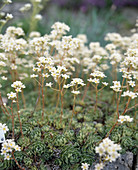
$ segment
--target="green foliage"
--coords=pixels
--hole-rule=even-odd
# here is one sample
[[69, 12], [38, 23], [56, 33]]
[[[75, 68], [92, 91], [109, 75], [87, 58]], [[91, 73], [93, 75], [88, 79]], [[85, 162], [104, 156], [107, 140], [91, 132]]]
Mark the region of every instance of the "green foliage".
[[[98, 144], [105, 136], [110, 130], [114, 123], [114, 106], [110, 104], [110, 109], [106, 98], [102, 98], [103, 104], [99, 104], [98, 107], [97, 112], [94, 112], [93, 106], [95, 102], [90, 102], [88, 97], [85, 102], [76, 101], [76, 116], [74, 116], [71, 127], [69, 124], [71, 117], [72, 111], [68, 109], [64, 109], [64, 113], [62, 123], [60, 121], [60, 110], [58, 107], [56, 113], [54, 106], [51, 110], [51, 106], [46, 108], [45, 113], [44, 121], [41, 120], [41, 110], [38, 109], [32, 114], [33, 108], [25, 109], [27, 110], [22, 109], [20, 113], [23, 129], [24, 138], [21, 137], [19, 126], [19, 121], [17, 116], [15, 116], [15, 138], [18, 145], [21, 146], [21, 152], [15, 153], [15, 158], [17, 159], [21, 166], [27, 169], [46, 169], [46, 165], [50, 166], [50, 168], [57, 166], [61, 169], [71, 169], [76, 170], [80, 169], [81, 163], [87, 162], [87, 163], [91, 164], [96, 160], [95, 148]], [[118, 126], [114, 129], [109, 137], [116, 143], [121, 144], [123, 154], [127, 151], [130, 151], [136, 154], [137, 150], [136, 146], [138, 145], [138, 136], [136, 132], [137, 126], [134, 127], [134, 123], [125, 123]], [[14, 161], [3, 161], [2, 155], [0, 157], [0, 169], [9, 168], [14, 168], [17, 166]], [[1, 115], [1, 121], [5, 122], [7, 119], [10, 130], [12, 127], [11, 122], [6, 115]], [[103, 96], [107, 93], [105, 89]], [[105, 105], [105, 100], [107, 106], [103, 106]]]

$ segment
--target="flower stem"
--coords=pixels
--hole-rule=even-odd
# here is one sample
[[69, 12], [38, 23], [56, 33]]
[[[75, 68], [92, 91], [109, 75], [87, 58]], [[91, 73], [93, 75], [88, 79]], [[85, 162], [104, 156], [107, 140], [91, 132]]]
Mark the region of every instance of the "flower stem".
[[75, 107], [76, 95], [74, 95], [73, 106], [71, 119], [70, 124], [71, 125], [73, 117], [73, 116], [75, 113]]
[[17, 100], [17, 112], [20, 125], [20, 128], [22, 137], [23, 137], [22, 126], [22, 124], [20, 118], [19, 112], [20, 108], [19, 107], [19, 103], [18, 92], [16, 92]]
[[[5, 114], [5, 112], [9, 115], [10, 115], [9, 111], [7, 109], [4, 105], [1, 95], [1, 91], [0, 94], [0, 99], [1, 105], [2, 105], [4, 109], [2, 109]], [[2, 107], [1, 106], [1, 108], [2, 108]]]
[[26, 109], [26, 103], [23, 91], [23, 88], [21, 94], [22, 95], [23, 105], [24, 105], [24, 109]]
[[60, 123], [62, 123], [63, 111], [63, 95], [61, 91], [61, 112]]
[[13, 107], [13, 99], [11, 103], [11, 107], [12, 119], [12, 139], [14, 139], [14, 120]]
[[22, 168], [19, 164], [14, 155], [14, 152], [12, 152], [12, 156], [14, 160], [17, 165], [21, 170], [25, 170], [25, 168]]
[[88, 81], [86, 88], [85, 86], [84, 94], [82, 98], [82, 100], [83, 102], [85, 98], [88, 90], [89, 88], [90, 83]]
[[96, 100], [94, 112], [95, 110], [96, 112], [97, 108], [98, 96], [98, 92], [97, 88], [98, 84], [97, 83], [95, 88], [96, 92]]
[[44, 106], [45, 108], [44, 101], [44, 88], [43, 90], [44, 82], [44, 77], [42, 77], [42, 88], [41, 86], [42, 92], [42, 120], [44, 120]]

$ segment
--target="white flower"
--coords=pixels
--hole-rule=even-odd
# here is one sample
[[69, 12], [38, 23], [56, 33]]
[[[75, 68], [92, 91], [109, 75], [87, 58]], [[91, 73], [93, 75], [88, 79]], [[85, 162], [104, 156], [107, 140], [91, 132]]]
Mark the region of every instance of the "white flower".
[[14, 90], [17, 92], [21, 92], [22, 91], [20, 87], [18, 87]]
[[82, 167], [81, 165], [82, 170], [88, 170], [88, 169], [90, 165], [86, 163], [82, 163]]
[[48, 78], [49, 77], [48, 73], [46, 73], [44, 74], [43, 72], [42, 77]]
[[6, 124], [4, 124], [0, 123], [0, 129], [2, 129], [5, 134], [7, 131], [9, 131], [8, 126], [7, 128]]
[[38, 3], [39, 1], [39, 3], [43, 0], [36, 0], [34, 1]]
[[48, 84], [47, 82], [45, 86], [50, 87], [54, 84], [50, 82]]
[[88, 79], [87, 80], [87, 81], [92, 82], [94, 81], [92, 80], [94, 79], [90, 78]]
[[128, 82], [131, 87], [133, 87], [135, 86], [135, 81], [131, 81], [133, 80], [129, 81]]
[[10, 160], [10, 157], [12, 157], [8, 154], [6, 154], [4, 158], [4, 160]]
[[133, 120], [133, 118], [129, 118], [131, 117], [127, 115], [123, 116], [121, 116], [123, 115], [119, 116], [118, 122], [122, 123], [125, 122], [132, 122]]
[[16, 93], [12, 92], [11, 92], [7, 94], [9, 100], [10, 99], [15, 99], [16, 97]]
[[36, 16], [35, 14], [35, 19], [40, 20], [42, 19], [42, 15], [38, 14]]
[[113, 81], [115, 87], [121, 87], [120, 81]]
[[7, 151], [4, 149], [1, 150], [1, 155], [6, 155]]
[[97, 154], [98, 153], [101, 157], [103, 154], [104, 156], [105, 150], [104, 148], [99, 146], [100, 147], [96, 147], [95, 149]]
[[76, 91], [74, 90], [70, 92], [74, 94], [76, 95], [80, 94], [80, 91]]
[[104, 73], [100, 71], [95, 71], [89, 75], [91, 75], [91, 76], [99, 78], [103, 78], [106, 77]]
[[68, 79], [70, 76], [66, 74], [61, 74], [61, 75], [64, 79]]
[[8, 13], [7, 12], [6, 19], [9, 20], [13, 18], [13, 15]]
[[32, 78], [35, 78], [39, 76], [35, 74], [33, 74], [29, 76]]
[[[108, 138], [105, 138], [99, 145], [99, 146], [95, 148], [96, 153], [98, 153], [104, 162], [107, 161], [114, 161], [121, 155], [116, 151], [120, 151], [121, 149], [120, 145], [116, 144], [113, 144], [115, 143]], [[97, 164], [95, 167], [95, 169], [99, 170], [103, 168], [103, 164], [102, 163], [100, 167], [100, 164]]]
[[5, 62], [1, 61], [0, 62], [0, 66], [6, 66]]
[[114, 85], [109, 87], [112, 88], [114, 91], [119, 92], [121, 87], [120, 81], [113, 81]]
[[93, 81], [92, 82], [96, 84], [100, 83], [99, 79], [95, 78], [91, 80]]
[[3, 80], [7, 80], [7, 77], [3, 76], [0, 78]]
[[99, 164], [99, 163], [95, 165], [95, 170], [102, 170], [104, 166], [104, 164], [102, 163]]
[[106, 82], [102, 82], [103, 85], [107, 86], [109, 84]]
[[2, 144], [1, 155], [4, 155], [4, 160], [10, 160], [11, 155], [8, 153], [10, 153], [14, 150], [17, 151], [21, 151], [21, 148], [17, 145], [15, 145], [14, 139], [9, 139], [5, 140]]
[[16, 65], [12, 63], [10, 67], [11, 67], [12, 70], [16, 70], [17, 68], [17, 66]]
[[85, 85], [82, 79], [78, 78], [73, 78], [73, 79], [70, 84], [72, 86], [79, 85], [84, 86]]
[[12, 3], [12, 0], [4, 0], [4, 3], [8, 3], [6, 4], [11, 3]]
[[17, 145], [15, 145], [14, 148], [16, 151], [21, 151], [21, 148]]
[[116, 152], [112, 152], [114, 153], [111, 153], [110, 158], [110, 162], [115, 161], [120, 155], [120, 154]]
[[15, 82], [10, 86], [14, 88], [16, 88], [14, 89], [18, 92], [19, 91], [20, 92], [22, 88], [25, 88], [25, 84], [24, 86], [23, 83], [21, 81], [17, 81]]
[[67, 88], [66, 89], [70, 87], [70, 84], [66, 84], [68, 85], [64, 85], [63, 88]]
[[127, 91], [123, 93], [122, 96], [125, 97], [127, 96], [133, 99], [137, 97], [137, 94], [131, 91]]

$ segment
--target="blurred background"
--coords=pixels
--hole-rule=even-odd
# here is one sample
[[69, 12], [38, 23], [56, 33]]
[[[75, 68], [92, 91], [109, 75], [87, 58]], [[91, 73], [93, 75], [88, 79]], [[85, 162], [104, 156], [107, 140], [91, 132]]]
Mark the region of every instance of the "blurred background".
[[[118, 32], [123, 35], [129, 35], [132, 28], [134, 28], [135, 22], [138, 15], [138, 0], [42, 0], [38, 0], [41, 4], [39, 12], [42, 16], [42, 18], [31, 31], [39, 31], [43, 35], [50, 32], [51, 27], [55, 21], [65, 22], [68, 26], [69, 25], [71, 29], [69, 33], [75, 36], [78, 34], [86, 34], [88, 38], [88, 43], [92, 41], [100, 41], [101, 44], [105, 46], [104, 37], [107, 32]], [[33, 12], [33, 5], [30, 10], [23, 12], [22, 13], [20, 9], [27, 3], [31, 2], [28, 0], [13, 0], [12, 4], [7, 5], [3, 8], [3, 12], [10, 13], [13, 15], [13, 19], [9, 22], [5, 26], [2, 31], [4, 32], [8, 25], [21, 26], [28, 35], [29, 33], [29, 28], [31, 25], [31, 16]], [[30, 1], [33, 2], [33, 0]]]

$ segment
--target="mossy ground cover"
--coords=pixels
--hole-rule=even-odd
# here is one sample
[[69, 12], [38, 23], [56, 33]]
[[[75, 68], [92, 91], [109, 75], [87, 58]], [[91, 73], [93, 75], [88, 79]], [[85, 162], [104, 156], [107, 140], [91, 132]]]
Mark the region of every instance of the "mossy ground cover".
[[[54, 100], [56, 103], [56, 97], [50, 100], [54, 94], [49, 89], [47, 92], [46, 108], [45, 109], [44, 119], [42, 122], [40, 106], [35, 109], [32, 104], [36, 101], [37, 91], [31, 93], [26, 97], [27, 105], [27, 109], [20, 109], [20, 116], [23, 130], [24, 138], [21, 137], [18, 117], [15, 117], [15, 139], [16, 143], [20, 146], [22, 151], [14, 154], [16, 158], [22, 167], [33, 170], [38, 169], [44, 170], [48, 168], [69, 169], [73, 169], [75, 170], [80, 169], [81, 163], [86, 162], [90, 164], [96, 161], [97, 157], [95, 152], [95, 148], [100, 141], [104, 138], [109, 131], [113, 125], [116, 119], [115, 114], [115, 109], [116, 107], [114, 102], [110, 103], [113, 96], [113, 92], [109, 92], [106, 88], [99, 96], [98, 108], [96, 112], [94, 111], [95, 95], [91, 97], [92, 91], [88, 91], [88, 97], [86, 97], [84, 101], [81, 100], [82, 96], [78, 97], [76, 102], [75, 113], [76, 113], [72, 120], [72, 124], [70, 125], [71, 116], [72, 112], [72, 96], [68, 94], [64, 97], [66, 99], [68, 95], [68, 100], [65, 100], [64, 112], [62, 122], [60, 122], [60, 107], [57, 108], [51, 104], [51, 100]], [[126, 123], [120, 126], [117, 126], [111, 134], [109, 138], [116, 143], [120, 144], [122, 148], [121, 153], [125, 153], [126, 151], [130, 151], [136, 154], [137, 150], [136, 146], [137, 146], [138, 137], [136, 131], [137, 129], [136, 124], [136, 120], [132, 123]], [[4, 161], [1, 155], [0, 162], [0, 170], [7, 169], [18, 169], [14, 161]], [[11, 121], [8, 116], [1, 113], [1, 122], [7, 122], [10, 129], [9, 133], [7, 134], [7, 138], [11, 138], [12, 132], [12, 125]], [[136, 110], [132, 109], [129, 111], [129, 115], [134, 116], [135, 111]], [[122, 104], [122, 109], [125, 102], [127, 101], [123, 100], [121, 104]]]

